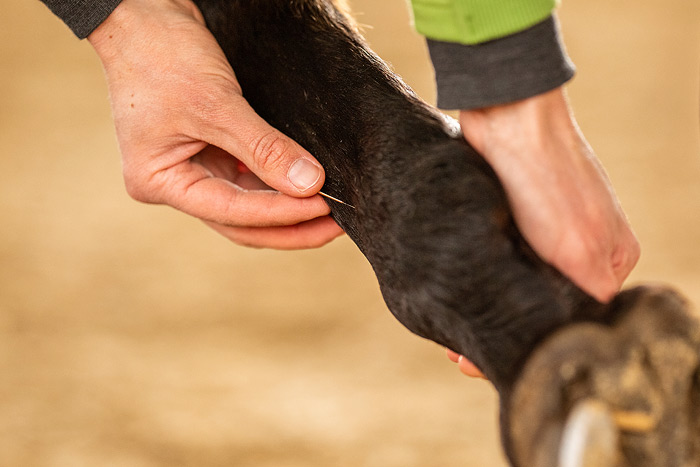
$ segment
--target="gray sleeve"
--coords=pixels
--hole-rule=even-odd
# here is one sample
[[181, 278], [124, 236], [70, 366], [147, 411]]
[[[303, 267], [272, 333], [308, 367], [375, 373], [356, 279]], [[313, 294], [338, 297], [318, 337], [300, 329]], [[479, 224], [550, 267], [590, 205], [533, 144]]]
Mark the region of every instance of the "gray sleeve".
[[45, 5], [69, 27], [78, 38], [84, 39], [106, 19], [122, 0], [41, 0]]
[[476, 45], [466, 45], [428, 39], [428, 47], [435, 71], [438, 95], [438, 107], [445, 109], [474, 109], [517, 101], [557, 88], [573, 77], [575, 69], [564, 48], [557, 21], [553, 15], [544, 21], [524, 31], [502, 38]]

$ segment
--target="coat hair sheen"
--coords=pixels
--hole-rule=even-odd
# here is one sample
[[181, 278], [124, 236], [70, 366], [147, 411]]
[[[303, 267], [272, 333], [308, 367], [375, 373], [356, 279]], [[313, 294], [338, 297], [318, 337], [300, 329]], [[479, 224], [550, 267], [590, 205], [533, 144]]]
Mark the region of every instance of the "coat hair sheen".
[[[386, 304], [397, 319], [411, 331], [469, 357], [482, 371], [500, 393], [504, 445], [513, 465], [550, 466], [530, 445], [518, 449], [511, 427], [520, 403], [540, 407], [517, 389], [524, 378], [530, 385], [543, 383], [525, 370], [528, 358], [559, 330], [582, 323], [607, 329], [650, 294], [681, 303], [671, 291], [641, 288], [621, 293], [610, 305], [601, 305], [544, 262], [529, 247], [516, 227], [503, 189], [493, 171], [463, 137], [457, 124], [418, 98], [368, 47], [344, 9], [330, 0], [196, 0], [207, 23], [231, 63], [246, 98], [262, 118], [310, 151], [326, 169], [324, 192], [348, 205], [327, 198], [333, 217], [362, 251], [375, 271]], [[685, 314], [685, 304], [680, 304], [679, 319], [692, 328], [696, 323]], [[544, 407], [530, 420], [535, 426], [546, 411]], [[593, 397], [599, 392], [584, 380], [583, 386]], [[568, 389], [568, 379], [550, 383]], [[557, 358], [568, 353], [567, 344], [556, 352]], [[565, 419], [565, 408], [551, 416]], [[574, 404], [573, 395], [560, 405]], [[551, 353], [543, 357], [546, 365], [551, 359]], [[594, 361], [581, 364], [595, 367]]]

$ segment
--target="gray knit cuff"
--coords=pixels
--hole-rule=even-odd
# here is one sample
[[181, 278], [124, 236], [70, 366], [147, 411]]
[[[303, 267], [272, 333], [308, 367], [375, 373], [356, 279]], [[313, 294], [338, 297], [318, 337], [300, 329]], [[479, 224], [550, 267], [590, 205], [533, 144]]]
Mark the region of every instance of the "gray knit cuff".
[[78, 38], [84, 39], [102, 23], [111, 13], [122, 0], [41, 0], [45, 5], [69, 27]]
[[435, 71], [438, 94], [438, 107], [445, 109], [474, 109], [512, 102], [534, 96], [559, 87], [573, 77], [575, 69], [566, 52], [559, 33], [558, 23], [553, 15], [544, 21], [524, 31], [499, 39], [475, 45], [444, 42], [428, 39], [428, 47]]

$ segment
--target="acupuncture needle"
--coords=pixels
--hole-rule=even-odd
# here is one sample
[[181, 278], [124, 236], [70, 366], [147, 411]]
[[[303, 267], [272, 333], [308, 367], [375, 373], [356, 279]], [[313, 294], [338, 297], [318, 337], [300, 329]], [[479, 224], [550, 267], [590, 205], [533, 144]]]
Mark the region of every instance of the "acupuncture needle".
[[348, 206], [353, 209], [357, 209], [354, 206], [339, 199], [320, 191], [317, 193], [322, 196], [342, 204]]

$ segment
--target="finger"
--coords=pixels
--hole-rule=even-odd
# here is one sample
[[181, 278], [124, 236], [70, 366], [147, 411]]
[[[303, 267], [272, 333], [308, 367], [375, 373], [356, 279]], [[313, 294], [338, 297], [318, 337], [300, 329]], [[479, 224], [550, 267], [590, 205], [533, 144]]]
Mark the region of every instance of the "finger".
[[314, 248], [324, 245], [343, 234], [343, 230], [328, 216], [324, 216], [292, 226], [251, 228], [237, 227], [231, 227], [209, 222], [206, 222], [210, 227], [239, 245], [262, 248], [270, 248], [288, 250]]
[[212, 145], [207, 145], [204, 149], [190, 159], [190, 162], [199, 164], [210, 172], [211, 176], [225, 179], [246, 190], [271, 190], [273, 189], [264, 183], [241, 162], [222, 149]]
[[446, 349], [447, 356], [452, 362], [457, 363], [459, 368], [462, 373], [468, 376], [486, 379], [482, 372], [469, 360], [463, 356], [449, 349]]
[[621, 285], [614, 273], [608, 259], [608, 255], [604, 254], [590, 254], [588, 258], [574, 261], [568, 258], [566, 261], [554, 262], [553, 266], [560, 270], [567, 277], [582, 290], [593, 297], [601, 303], [606, 303], [610, 301], [614, 295], [618, 292]]
[[636, 265], [641, 255], [641, 248], [639, 242], [631, 228], [627, 226], [623, 226], [623, 230], [622, 239], [618, 245], [613, 255], [613, 270], [620, 284], [624, 282]]
[[252, 109], [242, 96], [234, 96], [231, 114], [222, 118], [209, 134], [204, 135], [206, 140], [222, 148], [240, 160], [268, 185], [290, 196], [301, 197], [311, 196], [319, 191], [323, 185], [325, 178], [323, 169], [313, 156], [290, 138], [268, 124]]
[[251, 172], [247, 173], [239, 174], [233, 182], [238, 186], [244, 189], [249, 190], [256, 190], [273, 191], [273, 189], [266, 184], [255, 175]]
[[180, 203], [174, 202], [170, 204], [189, 214], [204, 220], [215, 222], [222, 225], [241, 227], [268, 227], [291, 226], [329, 214], [330, 210], [325, 202], [319, 197], [304, 199], [293, 198], [274, 191], [245, 190], [227, 181], [216, 178], [204, 178], [189, 186]]
[[329, 214], [330, 209], [320, 196], [302, 199], [290, 197], [276, 191], [267, 191], [245, 190], [230, 181], [215, 177], [204, 167], [196, 163], [186, 161], [160, 172], [151, 177], [150, 183], [158, 188], [159, 194], [152, 196], [143, 196], [143, 201], [167, 204], [195, 217], [222, 225], [242, 227], [264, 227], [293, 225]]
[[454, 363], [458, 363], [460, 355], [460, 354], [457, 353], [449, 349], [446, 349], [446, 352], [449, 359]]
[[[603, 304], [609, 302], [619, 290], [622, 284], [614, 272], [612, 264], [611, 252], [600, 244], [590, 244], [579, 249], [582, 253], [575, 255], [561, 256], [552, 264], [582, 290]], [[585, 245], [585, 240], [580, 243]], [[576, 251], [573, 247], [570, 251]]]
[[571, 234], [558, 248], [563, 253], [555, 252], [551, 264], [560, 271], [581, 289], [602, 303], [608, 303], [619, 291], [624, 281], [639, 257], [639, 246], [631, 230], [625, 226], [604, 229], [602, 234], [592, 236], [586, 231], [587, 226], [583, 225], [578, 228], [572, 227]]
[[461, 372], [466, 375], [471, 377], [478, 378], [486, 379], [483, 373], [470, 361], [463, 356], [460, 355], [458, 361], [458, 365]]
[[190, 158], [190, 162], [198, 164], [202, 166], [210, 172], [212, 176], [225, 179], [234, 182], [239, 175], [239, 161], [222, 149], [212, 145], [208, 144], [199, 152]]

